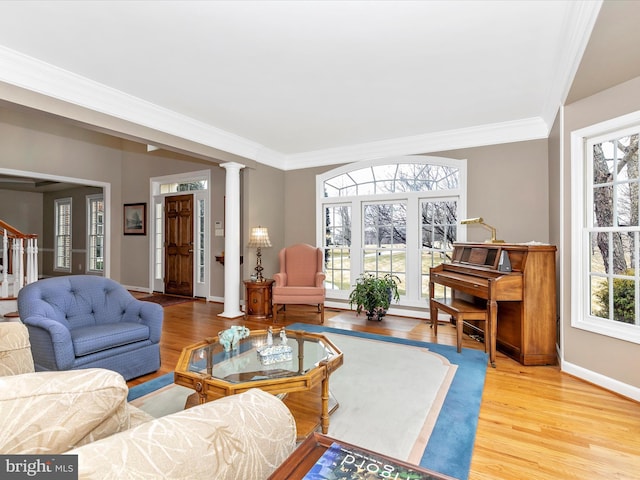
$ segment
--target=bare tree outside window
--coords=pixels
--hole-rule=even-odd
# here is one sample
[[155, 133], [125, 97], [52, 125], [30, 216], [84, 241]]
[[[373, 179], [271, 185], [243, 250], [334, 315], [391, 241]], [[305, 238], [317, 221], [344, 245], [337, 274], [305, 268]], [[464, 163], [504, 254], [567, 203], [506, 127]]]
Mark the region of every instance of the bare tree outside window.
[[590, 282], [592, 289], [592, 315], [625, 323], [637, 324], [636, 291], [639, 285], [637, 268], [638, 254], [639, 216], [638, 133], [622, 136], [594, 144], [592, 151], [592, 167], [593, 171], [592, 188], [593, 218], [590, 229], [591, 256], [590, 267]]
[[352, 229], [351, 224], [351, 208], [347, 206], [335, 205], [337, 206], [326, 206], [324, 210], [325, 216], [324, 259], [325, 261], [326, 287], [333, 289], [348, 289], [351, 283], [351, 233]]
[[[327, 275], [327, 289], [350, 290], [352, 286], [346, 280], [368, 271], [380, 277], [390, 272], [402, 279], [398, 289], [403, 297], [409, 290], [409, 284], [420, 285], [412, 289], [413, 302], [422, 301], [428, 294], [428, 268], [447, 260], [458, 237], [457, 228], [461, 179], [460, 167], [465, 161], [438, 159], [432, 163], [426, 160], [382, 163], [378, 162], [351, 170], [339, 169], [341, 173], [323, 178], [321, 196], [325, 254], [325, 271]], [[359, 219], [359, 225], [352, 225], [353, 218]], [[353, 231], [358, 233], [358, 238], [353, 238]], [[409, 261], [415, 267], [408, 269]], [[412, 269], [412, 279], [407, 276]], [[417, 156], [403, 159], [421, 158]]]

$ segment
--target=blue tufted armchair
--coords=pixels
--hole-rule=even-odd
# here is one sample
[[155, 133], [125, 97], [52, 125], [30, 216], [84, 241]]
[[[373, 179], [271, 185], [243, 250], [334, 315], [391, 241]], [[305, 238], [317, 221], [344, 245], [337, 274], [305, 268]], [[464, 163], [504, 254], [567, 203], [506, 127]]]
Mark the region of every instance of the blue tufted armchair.
[[88, 275], [75, 275], [43, 279], [28, 285], [21, 289], [18, 296], [18, 311], [21, 319], [28, 329], [36, 371], [81, 369], [86, 368], [103, 368], [117, 371], [127, 380], [158, 370], [160, 366], [160, 352], [159, 347], [163, 318], [163, 308], [156, 304], [137, 300], [122, 286], [111, 279]]

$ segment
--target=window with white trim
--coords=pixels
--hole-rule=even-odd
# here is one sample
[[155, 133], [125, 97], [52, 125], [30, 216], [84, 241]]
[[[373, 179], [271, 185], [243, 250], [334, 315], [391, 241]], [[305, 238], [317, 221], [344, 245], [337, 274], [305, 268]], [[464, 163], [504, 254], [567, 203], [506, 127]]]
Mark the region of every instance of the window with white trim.
[[208, 186], [208, 181], [203, 179], [188, 179], [184, 181], [173, 181], [165, 183], [160, 184], [159, 189], [159, 193], [165, 194], [194, 191], [203, 190], [207, 190]]
[[639, 259], [640, 231], [640, 182], [638, 149], [640, 137], [640, 112], [612, 120], [572, 133], [572, 169], [576, 172], [572, 190], [572, 248], [574, 252], [572, 256], [572, 326], [617, 338], [640, 343], [640, 317], [639, 313], [640, 277]]
[[71, 272], [71, 262], [72, 234], [71, 226], [72, 216], [72, 199], [70, 198], [62, 198], [54, 200], [55, 229], [54, 252], [54, 270], [67, 272]]
[[157, 281], [162, 282], [164, 277], [163, 261], [164, 257], [164, 245], [163, 241], [164, 235], [164, 205], [159, 201], [154, 204], [154, 214], [153, 218], [154, 224], [154, 270], [153, 268], [154, 278]]
[[93, 273], [100, 273], [104, 272], [104, 198], [102, 194], [87, 195], [87, 238], [86, 242], [87, 246], [87, 271]]
[[335, 204], [328, 203], [324, 205], [325, 224], [324, 253], [326, 280], [325, 282], [326, 288], [331, 289], [343, 290], [348, 289], [351, 284], [351, 263], [350, 259], [351, 255], [351, 205]]
[[205, 266], [206, 256], [205, 246], [206, 242], [206, 218], [205, 199], [198, 199], [196, 203], [197, 226], [195, 230], [197, 234], [196, 247], [197, 257], [196, 264], [197, 268], [196, 281], [199, 283], [204, 283], [206, 270]]
[[356, 278], [365, 271], [380, 276], [391, 273], [400, 279], [401, 305], [423, 307], [429, 293], [429, 268], [450, 260], [454, 241], [460, 240], [457, 228], [458, 217], [466, 212], [466, 161], [426, 156], [410, 156], [363, 162], [340, 167], [317, 177], [317, 201], [318, 243], [324, 250], [327, 298], [343, 299], [348, 297]]

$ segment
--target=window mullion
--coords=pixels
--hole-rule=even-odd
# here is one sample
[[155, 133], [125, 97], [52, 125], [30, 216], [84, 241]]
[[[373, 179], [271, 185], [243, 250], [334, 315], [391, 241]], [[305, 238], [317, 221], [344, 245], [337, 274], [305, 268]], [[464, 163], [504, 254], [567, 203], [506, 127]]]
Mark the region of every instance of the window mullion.
[[406, 218], [407, 216], [406, 237], [406, 290], [405, 294], [408, 299], [416, 301], [420, 301], [421, 285], [421, 261], [420, 234], [421, 224], [420, 219], [419, 196], [416, 192], [408, 196]]

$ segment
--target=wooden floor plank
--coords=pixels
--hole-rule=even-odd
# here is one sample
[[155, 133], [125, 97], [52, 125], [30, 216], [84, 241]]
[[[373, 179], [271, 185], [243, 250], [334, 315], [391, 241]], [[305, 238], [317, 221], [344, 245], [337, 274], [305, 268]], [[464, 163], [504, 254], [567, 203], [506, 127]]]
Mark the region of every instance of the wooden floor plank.
[[[495, 368], [488, 368], [469, 480], [512, 480], [516, 479], [559, 480], [587, 479], [640, 480], [640, 404], [563, 373], [557, 366], [523, 366], [498, 351]], [[213, 336], [232, 325], [244, 324], [251, 329], [262, 329], [271, 322], [244, 322], [242, 318], [233, 320], [217, 317], [222, 311], [222, 304], [199, 301], [166, 307], [161, 346], [162, 363], [160, 371], [129, 381], [132, 386], [173, 371], [182, 348], [207, 336]], [[325, 309], [325, 326], [386, 335], [455, 346], [455, 329], [447, 324], [438, 329], [438, 338], [434, 338], [428, 323], [423, 321], [407, 332], [406, 323], [397, 332], [388, 326], [390, 322], [385, 322], [385, 329], [361, 315], [361, 322], [331, 321], [343, 311]], [[317, 323], [317, 315], [310, 314], [308, 309], [288, 305], [286, 314], [279, 314], [279, 324], [289, 325], [296, 322]], [[484, 345], [464, 335], [463, 344], [465, 348], [484, 349]]]

